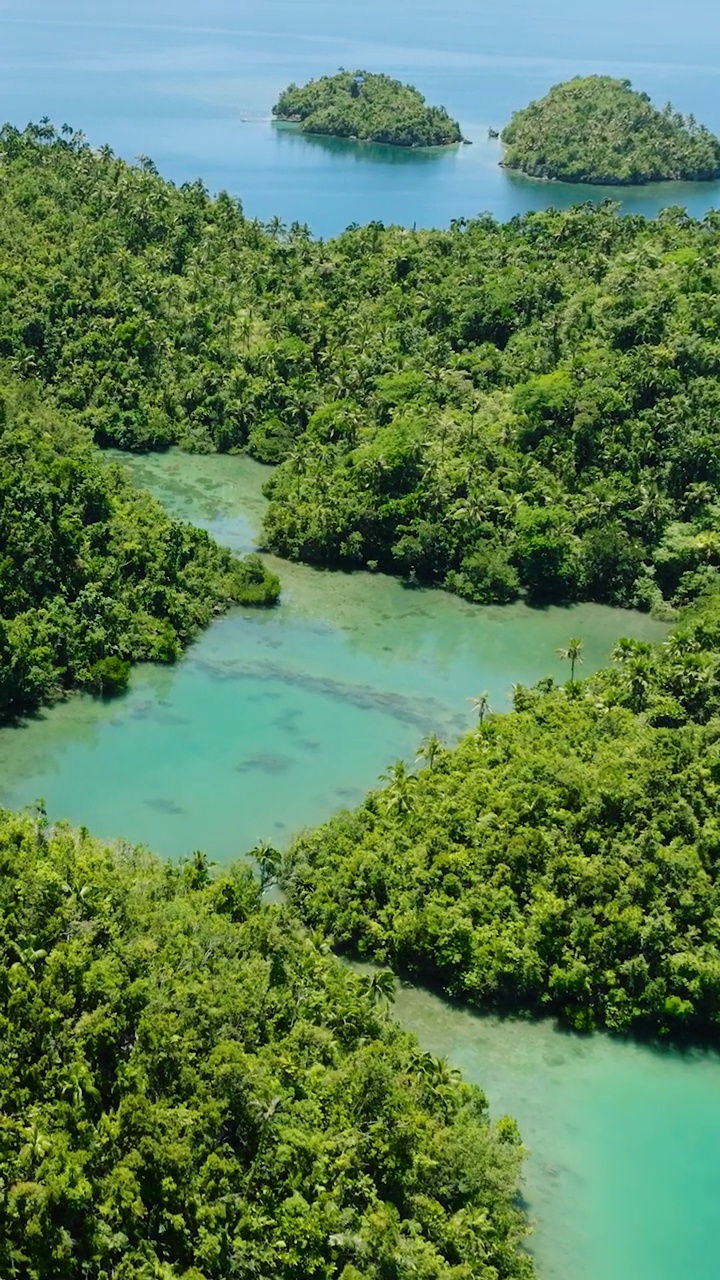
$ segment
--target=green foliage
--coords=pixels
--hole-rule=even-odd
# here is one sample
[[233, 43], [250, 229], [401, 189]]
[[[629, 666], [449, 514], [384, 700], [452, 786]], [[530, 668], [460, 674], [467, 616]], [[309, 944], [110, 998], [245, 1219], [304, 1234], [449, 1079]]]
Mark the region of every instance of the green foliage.
[[718, 576], [720, 448], [716, 426], [720, 412], [720, 218], [712, 212], [701, 224], [672, 209], [651, 223], [605, 206], [533, 213], [502, 226], [485, 217], [440, 232], [357, 226], [331, 242], [313, 242], [303, 228], [261, 227], [224, 194], [213, 201], [199, 185], [174, 189], [144, 162], [137, 168], [40, 128], [0, 133], [3, 179], [0, 191], [0, 353], [17, 376], [32, 375], [101, 442], [143, 450], [171, 440], [196, 449], [248, 449], [264, 461], [281, 462], [268, 484], [271, 501], [264, 532], [266, 544], [287, 557], [335, 567], [367, 565], [444, 586], [474, 601], [589, 599], [661, 609], [665, 601], [682, 604]]
[[423, 96], [413, 87], [381, 74], [342, 71], [335, 75], [313, 80], [301, 87], [291, 84], [281, 95], [272, 113], [280, 120], [299, 122], [304, 132], [410, 147], [442, 146], [463, 141], [459, 124], [451, 119], [445, 109], [427, 106]]
[[515, 1200], [521, 1149], [513, 1122], [490, 1123], [484, 1096], [426, 1053], [386, 1015], [393, 984], [386, 973], [359, 980], [303, 933], [284, 908], [261, 908], [259, 884], [241, 864], [213, 878], [201, 853], [183, 867], [160, 864], [139, 848], [104, 846], [62, 825], [50, 831], [41, 817], [0, 815], [0, 1275], [28, 1280], [289, 1280], [401, 1280], [530, 1280], [534, 1266], [520, 1248], [526, 1230]]
[[[720, 1017], [720, 597], [707, 600], [659, 647], [622, 639], [615, 648], [613, 667], [558, 688], [548, 679], [532, 690], [516, 686], [513, 713], [487, 718], [453, 750], [421, 751], [427, 766], [414, 775], [392, 768], [386, 788], [297, 842], [286, 856], [282, 876], [292, 904], [309, 924], [324, 931], [338, 946], [393, 966], [481, 1007], [555, 1013], [579, 1030], [597, 1026], [685, 1037], [717, 1037]], [[581, 642], [573, 639], [562, 653], [573, 665], [580, 660]]]
[[170, 519], [156, 500], [133, 488], [123, 467], [104, 462], [86, 432], [38, 399], [31, 387], [6, 386], [0, 392], [0, 720], [20, 716], [67, 690], [83, 687], [105, 696], [124, 690], [134, 660], [173, 661], [196, 631], [232, 602], [264, 606], [277, 600], [280, 585], [255, 556], [242, 561], [216, 545], [206, 533]]
[[537, 177], [598, 184], [635, 184], [667, 180], [711, 180], [720, 176], [720, 140], [689, 116], [684, 118], [668, 103], [661, 111], [653, 107], [647, 94], [633, 91], [629, 81], [595, 75], [584, 78], [578, 77], [553, 87], [544, 98], [515, 113], [501, 135], [506, 148], [504, 166]]

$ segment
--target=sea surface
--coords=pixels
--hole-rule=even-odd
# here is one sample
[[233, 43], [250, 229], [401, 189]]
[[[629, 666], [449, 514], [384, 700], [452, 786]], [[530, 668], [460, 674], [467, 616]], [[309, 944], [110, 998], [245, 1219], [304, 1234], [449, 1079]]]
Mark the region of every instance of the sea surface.
[[[316, 235], [333, 235], [352, 223], [372, 220], [422, 226], [447, 226], [451, 219], [488, 211], [503, 220], [532, 209], [602, 198], [621, 199], [624, 209], [652, 214], [665, 205], [683, 205], [698, 217], [720, 202], [720, 184], [672, 184], [623, 190], [538, 182], [511, 175], [500, 169], [501, 145], [488, 139], [488, 127], [501, 128], [513, 113], [560, 81], [578, 74], [603, 73], [627, 77], [661, 106], [667, 99], [720, 134], [720, 25], [716, 0], [582, 0], [396, 0], [202, 0], [34, 0], [4, 0], [0, 6], [0, 117], [20, 126], [45, 116], [84, 131], [93, 145], [109, 144], [123, 157], [151, 156], [163, 174], [179, 183], [201, 177], [212, 191], [226, 189], [241, 198], [248, 215], [307, 223]], [[418, 153], [306, 136], [271, 123], [271, 108], [286, 84], [333, 72], [340, 67], [382, 71], [415, 84], [431, 102], [445, 105], [474, 145]]]
[[[400, 757], [412, 762], [423, 735], [434, 732], [452, 742], [473, 724], [471, 697], [487, 689], [496, 711], [508, 707], [513, 682], [531, 683], [548, 674], [566, 680], [570, 671], [557, 652], [573, 635], [585, 639], [583, 674], [604, 663], [618, 635], [661, 639], [668, 629], [645, 615], [593, 605], [535, 610], [523, 606], [479, 608], [437, 590], [408, 588], [392, 578], [367, 573], [335, 574], [268, 558], [284, 585], [282, 604], [272, 611], [236, 609], [204, 632], [177, 667], [136, 667], [128, 694], [107, 702], [76, 696], [18, 728], [0, 731], [0, 803], [16, 809], [44, 798], [52, 817], [65, 816], [105, 837], [126, 836], [176, 858], [200, 847], [219, 862], [241, 855], [262, 839], [284, 845], [296, 831], [360, 800], [389, 764]], [[255, 547], [266, 502], [260, 490], [269, 470], [248, 458], [174, 453], [126, 459], [138, 483], [154, 491], [170, 511], [211, 531], [220, 541], [240, 552]]]
[[[501, 148], [487, 133], [553, 84], [576, 74], [617, 74], [720, 132], [720, 20], [713, 0], [584, 0], [441, 0], [268, 0], [262, 5], [244, 0], [65, 0], [4, 0], [0, 6], [0, 117], [18, 126], [45, 116], [83, 130], [94, 147], [107, 143], [128, 160], [146, 154], [176, 183], [202, 178], [211, 191], [226, 189], [241, 199], [249, 216], [308, 224], [321, 237], [369, 220], [436, 227], [486, 210], [503, 220], [533, 209], [603, 198], [621, 199], [623, 210], [653, 214], [665, 204], [683, 205], [698, 217], [720, 202], [720, 184], [677, 184], [620, 191], [527, 181], [500, 169]], [[572, 610], [478, 609], [438, 592], [412, 590], [379, 575], [335, 576], [281, 563], [283, 604], [268, 615], [237, 611], [213, 625], [175, 668], [140, 668], [126, 697], [109, 703], [76, 697], [17, 730], [0, 730], [0, 803], [20, 806], [44, 796], [51, 816], [65, 815], [105, 836], [124, 835], [177, 857], [201, 846], [220, 863], [265, 838], [281, 844], [297, 829], [357, 800], [393, 758], [412, 758], [421, 735], [434, 730], [451, 740], [472, 723], [467, 697], [488, 688], [495, 709], [507, 707], [512, 683], [566, 674], [555, 650], [575, 634], [586, 639], [584, 674], [604, 661], [618, 634], [660, 639], [663, 629], [647, 618], [586, 605]], [[486, 1088], [493, 1112], [517, 1116], [529, 1151], [525, 1189], [540, 1280], [719, 1280], [720, 1266], [720, 1060], [710, 1054], [660, 1051], [606, 1038], [562, 1035], [552, 1025], [481, 1019], [410, 987], [399, 992], [395, 1012], [423, 1043]], [[406, 152], [305, 137], [271, 122], [270, 110], [282, 87], [341, 67], [384, 71], [413, 83], [457, 117], [474, 145], [441, 151]], [[248, 460], [170, 456], [132, 461], [137, 480], [152, 487], [171, 510], [197, 522], [240, 551], [254, 546], [262, 512], [262, 468]]]

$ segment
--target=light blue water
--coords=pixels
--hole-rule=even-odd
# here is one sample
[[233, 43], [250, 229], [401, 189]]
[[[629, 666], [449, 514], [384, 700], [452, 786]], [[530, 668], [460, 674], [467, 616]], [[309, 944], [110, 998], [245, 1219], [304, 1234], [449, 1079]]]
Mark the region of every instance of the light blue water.
[[[122, 156], [151, 155], [165, 175], [180, 183], [201, 176], [212, 190], [228, 188], [253, 216], [307, 222], [318, 235], [372, 219], [428, 226], [487, 210], [500, 217], [605, 193], [522, 180], [499, 169], [500, 148], [486, 133], [561, 78], [594, 72], [628, 76], [660, 104], [668, 98], [720, 133], [720, 24], [713, 0], [602, 0], [505, 0], [505, 4], [458, 0], [308, 0], [203, 0], [65, 0], [3, 0], [0, 10], [0, 116], [20, 125], [45, 115], [84, 129], [94, 146], [108, 141]], [[176, 855], [200, 846], [223, 860], [263, 837], [281, 842], [296, 828], [356, 799], [388, 760], [411, 753], [427, 728], [453, 735], [470, 721], [466, 695], [489, 687], [496, 708], [506, 704], [510, 682], [562, 671], [554, 651], [574, 633], [587, 638], [588, 669], [604, 659], [616, 634], [652, 635], [653, 623], [595, 608], [574, 611], [478, 610], [438, 593], [406, 592], [397, 582], [361, 575], [343, 579], [283, 565], [284, 608], [266, 617], [238, 612], [212, 627], [177, 668], [136, 671], [128, 697], [108, 704], [75, 698], [22, 730], [0, 732], [0, 802], [20, 805], [45, 795], [50, 810], [107, 835], [124, 834]], [[494, 1111], [516, 1114], [530, 1149], [527, 1189], [541, 1280], [716, 1280], [720, 1275], [720, 1064], [706, 1055], [663, 1055], [598, 1037], [582, 1041], [541, 1026], [480, 1020], [413, 990], [401, 993], [396, 1010], [429, 1050], [443, 1054], [487, 1089]], [[270, 107], [283, 86], [342, 66], [382, 70], [410, 81], [457, 116], [474, 146], [413, 155], [302, 137], [270, 124]], [[252, 544], [260, 508], [259, 473], [240, 460], [174, 459], [135, 464], [174, 510], [197, 519], [238, 549]], [[698, 216], [719, 201], [715, 185], [627, 191], [622, 205], [651, 214], [665, 203], [684, 204]]]
[[[618, 199], [618, 191], [544, 184], [508, 175], [499, 168], [500, 144], [487, 139], [488, 125], [502, 126], [513, 112], [563, 78], [595, 71], [629, 77], [660, 104], [668, 99], [720, 133], [720, 27], [715, 0], [691, 0], [684, 7], [668, 0], [549, 0], [541, 6], [531, 0], [363, 0], [202, 0], [67, 0], [61, 7], [56, 0], [5, 0], [0, 7], [0, 116], [20, 125], [46, 115], [84, 130], [93, 144], [108, 143], [123, 156], [151, 155], [165, 175], [180, 182], [201, 176], [212, 190], [225, 188], [240, 196], [249, 215], [308, 223], [317, 234], [332, 235], [351, 223], [375, 219], [412, 225], [447, 225], [452, 218], [490, 211], [503, 220], [527, 210], [605, 195]], [[270, 124], [270, 109], [284, 85], [336, 70], [340, 66], [381, 70], [416, 84], [432, 102], [445, 104], [475, 145], [421, 155], [302, 137]], [[652, 213], [667, 203], [684, 204], [698, 216], [719, 202], [720, 184], [670, 185], [625, 192], [624, 208]]]
[[424, 991], [408, 986], [399, 991], [394, 1011], [406, 1027], [417, 1034], [425, 1050], [444, 1057], [486, 1091], [494, 1115], [512, 1114], [518, 1121], [528, 1152], [524, 1193], [534, 1228], [530, 1243], [541, 1280], [718, 1280], [720, 1263], [720, 1057], [706, 1053], [662, 1051], [600, 1035], [581, 1037], [559, 1031], [549, 1022], [529, 1023], [480, 1017], [448, 1005]]
[[[110, 703], [77, 697], [21, 728], [0, 730], [0, 803], [16, 807], [44, 795], [51, 816], [65, 815], [105, 836], [124, 835], [176, 856], [201, 846], [219, 861], [240, 854], [262, 837], [280, 844], [296, 829], [358, 799], [388, 761], [402, 755], [411, 759], [420, 734], [432, 729], [453, 737], [471, 722], [466, 696], [487, 687], [496, 710], [507, 704], [511, 681], [567, 674], [555, 650], [573, 634], [587, 639], [585, 672], [605, 659], [618, 633], [658, 639], [665, 629], [645, 616], [589, 606], [573, 609], [477, 608], [438, 591], [405, 590], [396, 580], [367, 574], [334, 575], [282, 563], [283, 604], [268, 614], [239, 611], [212, 626], [177, 667], [135, 670], [129, 694]], [[560, 1036], [550, 1026], [480, 1020], [419, 991], [403, 990], [396, 1011], [430, 1051], [447, 1057], [487, 1091], [495, 1112], [516, 1114], [530, 1150], [526, 1186], [541, 1280], [715, 1280], [720, 1130], [720, 1064], [706, 1057], [662, 1057], [597, 1036], [587, 1040]], [[260, 489], [266, 470], [247, 458], [190, 456], [177, 453], [129, 460], [136, 479], [154, 490], [171, 511], [197, 522], [240, 551], [253, 546], [264, 504]]]
[[[409, 590], [393, 579], [371, 574], [338, 575], [273, 560], [284, 584], [283, 605], [270, 612], [238, 610], [209, 628], [175, 669], [146, 667], [134, 671], [129, 694], [109, 703], [78, 696], [18, 729], [0, 730], [0, 803], [16, 809], [44, 797], [51, 817], [65, 816], [105, 837], [126, 836], [174, 857], [202, 848], [219, 861], [241, 855], [261, 838], [282, 844], [303, 825], [318, 823], [338, 809], [357, 803], [391, 760], [412, 759], [422, 736], [432, 730], [452, 741], [473, 723], [468, 697], [487, 688], [495, 710], [507, 707], [513, 681], [532, 683], [549, 672], [562, 680], [569, 674], [556, 652], [573, 634], [586, 638], [585, 672], [603, 663], [619, 633], [650, 639], [662, 637], [667, 629], [645, 616], [586, 604], [573, 609], [477, 608], [439, 591]], [[211, 530], [222, 541], [240, 552], [254, 546], [265, 501], [260, 491], [267, 469], [247, 458], [194, 456], [177, 453], [127, 459], [138, 481], [154, 490], [170, 510]]]

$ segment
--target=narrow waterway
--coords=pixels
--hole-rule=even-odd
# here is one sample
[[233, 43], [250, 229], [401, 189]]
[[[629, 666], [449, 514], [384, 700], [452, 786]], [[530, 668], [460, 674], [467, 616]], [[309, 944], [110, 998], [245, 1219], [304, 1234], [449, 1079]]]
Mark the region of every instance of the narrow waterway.
[[[146, 843], [162, 854], [181, 856], [201, 847], [219, 862], [239, 856], [262, 838], [282, 844], [298, 830], [358, 801], [393, 759], [412, 760], [423, 734], [433, 731], [452, 741], [473, 723], [469, 697], [487, 689], [495, 710], [507, 707], [513, 682], [532, 683], [549, 673], [562, 680], [569, 674], [556, 652], [573, 635], [586, 639], [584, 673], [605, 661], [618, 634], [659, 639], [666, 630], [646, 616], [589, 605], [568, 609], [478, 608], [440, 591], [409, 589], [389, 577], [364, 573], [343, 576], [273, 560], [285, 587], [280, 607], [268, 613], [238, 609], [209, 628], [175, 668], [136, 668], [128, 695], [109, 703], [77, 696], [19, 728], [0, 731], [0, 803], [17, 809], [43, 798], [51, 816], [63, 815], [105, 837], [123, 836]], [[246, 458], [199, 457], [175, 453], [127, 459], [138, 482], [153, 490], [169, 510], [211, 530], [220, 541], [240, 551], [255, 545], [265, 502], [260, 489], [268, 470]]]
[[[584, 673], [604, 661], [619, 634], [660, 639], [666, 630], [646, 616], [590, 606], [571, 609], [475, 608], [439, 591], [411, 590], [379, 574], [334, 575], [271, 560], [283, 578], [282, 606], [268, 614], [237, 610], [211, 627], [176, 667], [137, 669], [127, 696], [109, 703], [76, 697], [20, 728], [0, 730], [0, 803], [16, 808], [44, 796], [51, 817], [66, 816], [103, 836], [125, 836], [176, 857], [201, 846], [218, 862], [240, 854], [261, 837], [282, 843], [297, 829], [356, 801], [393, 757], [412, 758], [421, 735], [433, 729], [452, 739], [472, 722], [467, 696], [487, 688], [498, 711], [508, 705], [511, 683], [567, 674], [555, 650], [574, 635], [586, 639]], [[403, 988], [395, 1012], [430, 1052], [443, 1056], [486, 1090], [494, 1113], [517, 1116], [529, 1151], [525, 1192], [535, 1227], [532, 1243], [541, 1280], [713, 1280], [720, 1274], [720, 1164], [720, 1061], [705, 1055], [662, 1054], [596, 1036], [588, 1040], [560, 1034], [551, 1025], [481, 1019], [417, 989]], [[169, 510], [211, 530], [220, 540], [240, 551], [255, 546], [265, 501], [260, 490], [267, 471], [249, 459], [169, 455], [127, 459], [137, 481], [152, 489]]]
[[511, 1114], [517, 1119], [528, 1152], [524, 1193], [534, 1229], [530, 1244], [537, 1260], [540, 1280], [717, 1280], [720, 1269], [720, 1056], [697, 1051], [684, 1054], [617, 1040], [599, 1033], [587, 1038], [560, 1031], [549, 1021], [533, 1023], [476, 1016], [417, 988], [401, 987], [393, 1010], [404, 1026], [416, 1034], [425, 1050], [447, 1060], [486, 1092], [493, 1115]]

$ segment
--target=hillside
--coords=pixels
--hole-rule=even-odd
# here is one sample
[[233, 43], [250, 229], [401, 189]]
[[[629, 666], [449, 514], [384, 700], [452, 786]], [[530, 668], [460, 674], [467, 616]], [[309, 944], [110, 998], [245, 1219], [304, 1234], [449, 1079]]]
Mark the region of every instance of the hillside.
[[202, 854], [180, 867], [155, 861], [141, 848], [109, 848], [63, 826], [49, 830], [42, 816], [0, 814], [0, 1038], [0, 1274], [34, 1280], [130, 1279], [257, 1280], [379, 1280], [407, 1274], [422, 1280], [531, 1280], [534, 1265], [520, 1249], [526, 1225], [515, 1203], [521, 1149], [513, 1121], [489, 1122], [485, 1097], [427, 1054], [387, 1016], [388, 975], [365, 981], [347, 972], [282, 909], [261, 906], [259, 886], [246, 865], [211, 879]]
[[539, 178], [606, 185], [625, 185], [672, 180], [683, 181], [711, 180], [720, 177], [720, 140], [689, 116], [685, 118], [668, 103], [661, 111], [655, 108], [646, 94], [634, 91], [629, 81], [602, 76], [579, 77], [553, 87], [546, 96], [514, 114], [502, 134], [505, 167]]
[[720, 400], [720, 220], [714, 212], [698, 223], [675, 209], [653, 220], [620, 215], [609, 205], [530, 214], [505, 225], [486, 217], [454, 223], [447, 231], [416, 231], [377, 224], [349, 229], [334, 241], [314, 241], [304, 227], [260, 226], [225, 194], [212, 200], [199, 184], [175, 189], [143, 161], [137, 168], [38, 126], [21, 134], [7, 128], [0, 134], [4, 181], [0, 193], [1, 354], [17, 376], [33, 376], [56, 404], [89, 429], [99, 443], [141, 450], [173, 443], [198, 450], [245, 448], [261, 461], [282, 463], [272, 477], [264, 540], [284, 556], [335, 567], [374, 567], [447, 588], [475, 601], [587, 599], [645, 607], [683, 604], [716, 577], [720, 562], [720, 446], [716, 429]]
[[0, 722], [27, 713], [70, 690], [84, 689], [108, 695], [126, 686], [132, 661], [174, 661], [197, 630], [231, 604], [267, 605], [276, 602], [280, 585], [255, 556], [241, 561], [219, 546], [204, 532], [169, 518], [156, 500], [133, 488], [123, 467], [105, 463], [88, 434], [38, 399], [34, 387], [17, 384], [0, 386]]
[[303, 86], [290, 85], [281, 95], [272, 113], [279, 120], [297, 122], [305, 132], [406, 147], [444, 146], [461, 142], [462, 136], [459, 124], [451, 119], [445, 109], [427, 105], [423, 96], [413, 87], [381, 74], [342, 71], [335, 75], [312, 80]]
[[286, 856], [283, 877], [291, 904], [311, 927], [320, 929], [339, 947], [382, 962], [483, 1009], [556, 1015], [578, 1030], [605, 1028], [715, 1041], [720, 1023], [720, 824], [720, 601], [716, 596], [658, 648], [628, 640], [617, 643], [613, 668], [558, 688], [548, 679], [533, 689], [515, 687], [514, 711], [495, 717], [480, 698], [480, 725], [451, 751], [432, 737], [422, 744], [415, 774], [400, 762], [387, 770], [384, 786], [361, 805], [301, 838]]

